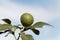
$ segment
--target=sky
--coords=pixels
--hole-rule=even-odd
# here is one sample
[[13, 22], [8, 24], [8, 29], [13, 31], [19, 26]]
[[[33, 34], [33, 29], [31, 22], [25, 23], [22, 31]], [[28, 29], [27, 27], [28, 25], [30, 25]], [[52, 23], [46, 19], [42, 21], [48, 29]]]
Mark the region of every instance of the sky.
[[[32, 14], [35, 20], [34, 20], [34, 23], [40, 21], [46, 22], [54, 26], [54, 28], [51, 27], [50, 26], [45, 26], [43, 28], [38, 29], [40, 31], [40, 35], [36, 35], [31, 31], [30, 30], [26, 31], [27, 34], [30, 34], [33, 35], [34, 40], [60, 40], [60, 32], [59, 32], [60, 31], [60, 0], [0, 0], [0, 23], [2, 23], [3, 24], [4, 23], [1, 19], [3, 19], [3, 18], [9, 18], [12, 22], [13, 25], [18, 25], [18, 24], [21, 24], [21, 22], [20, 22], [20, 17], [23, 13], [27, 12], [28, 13]], [[14, 37], [10, 34], [7, 37], [4, 37], [5, 34], [2, 34], [0, 35], [0, 40], [15, 40]], [[16, 31], [17, 32], [17, 31]], [[16, 33], [17, 34], [17, 33]], [[21, 39], [20, 40], [21, 40]]]

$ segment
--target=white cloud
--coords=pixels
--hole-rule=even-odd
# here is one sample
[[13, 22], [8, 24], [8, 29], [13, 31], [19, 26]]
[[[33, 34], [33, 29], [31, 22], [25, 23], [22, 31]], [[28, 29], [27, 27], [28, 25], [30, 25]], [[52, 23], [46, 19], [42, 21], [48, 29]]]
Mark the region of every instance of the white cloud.
[[37, 21], [48, 21], [52, 19], [53, 18], [52, 15], [53, 17], [52, 13], [51, 15], [49, 11], [41, 7], [37, 8], [38, 7], [33, 7], [29, 6], [31, 7], [19, 4], [17, 4], [7, 1], [2, 1], [1, 5], [2, 3], [2, 6], [0, 8], [0, 18], [5, 18], [5, 17], [10, 18], [14, 19], [13, 18], [17, 19], [18, 18], [19, 20], [19, 16], [20, 17], [22, 13], [26, 12], [31, 13], [34, 17], [36, 22]]
[[[56, 11], [55, 15], [53, 11], [52, 12], [45, 9], [41, 7], [37, 8], [38, 7], [33, 8], [35, 7], [24, 6], [26, 5], [17, 4], [7, 1], [3, 1], [1, 2], [2, 6], [0, 6], [0, 13], [2, 18], [3, 15], [7, 15], [9, 17], [13, 17], [13, 14], [15, 16], [19, 15], [18, 16], [23, 13], [26, 12], [27, 12], [31, 13], [34, 17], [38, 17], [38, 18], [47, 20], [48, 21], [50, 19], [56, 17], [54, 16], [59, 17], [59, 15]], [[51, 13], [51, 14], [50, 15], [50, 13]]]

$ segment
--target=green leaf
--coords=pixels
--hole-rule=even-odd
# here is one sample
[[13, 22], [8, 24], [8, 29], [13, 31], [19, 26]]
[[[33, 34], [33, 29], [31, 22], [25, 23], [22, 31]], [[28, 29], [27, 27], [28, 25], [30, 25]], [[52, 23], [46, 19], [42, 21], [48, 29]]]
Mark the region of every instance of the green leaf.
[[46, 25], [51, 26], [53, 26], [49, 24], [44, 22], [37, 22], [31, 26], [30, 27], [31, 29], [36, 28], [41, 28]]
[[35, 29], [30, 29], [37, 35], [41, 34], [40, 33], [39, 30]]
[[32, 35], [21, 33], [21, 36], [22, 40], [34, 40], [32, 36]]
[[8, 19], [2, 19], [3, 21], [9, 24], [11, 24], [11, 21]]
[[7, 24], [0, 24], [0, 30], [12, 29], [11, 28], [13, 27], [11, 25]]

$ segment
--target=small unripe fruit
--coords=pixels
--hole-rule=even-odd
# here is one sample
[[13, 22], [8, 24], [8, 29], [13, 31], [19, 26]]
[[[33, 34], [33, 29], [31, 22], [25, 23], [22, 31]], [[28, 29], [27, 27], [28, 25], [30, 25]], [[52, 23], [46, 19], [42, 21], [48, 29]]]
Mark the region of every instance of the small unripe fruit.
[[23, 15], [22, 13], [21, 19], [20, 17], [21, 22], [24, 27], [28, 27], [29, 26], [33, 23], [34, 19], [32, 15], [28, 13], [24, 13]]

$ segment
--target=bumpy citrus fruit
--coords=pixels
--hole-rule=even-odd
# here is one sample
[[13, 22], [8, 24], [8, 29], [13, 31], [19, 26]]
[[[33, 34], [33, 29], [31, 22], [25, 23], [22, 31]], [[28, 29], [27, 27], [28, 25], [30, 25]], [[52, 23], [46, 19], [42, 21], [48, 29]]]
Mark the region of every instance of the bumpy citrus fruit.
[[22, 24], [24, 27], [28, 27], [29, 26], [33, 23], [34, 19], [32, 15], [28, 13], [24, 13], [23, 15], [22, 13], [21, 19], [20, 19]]

